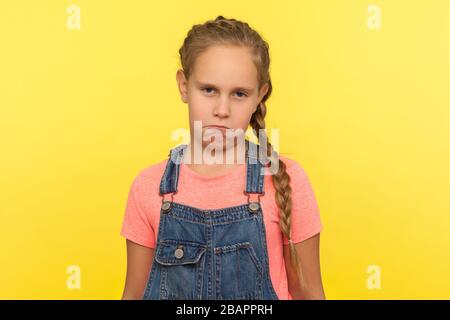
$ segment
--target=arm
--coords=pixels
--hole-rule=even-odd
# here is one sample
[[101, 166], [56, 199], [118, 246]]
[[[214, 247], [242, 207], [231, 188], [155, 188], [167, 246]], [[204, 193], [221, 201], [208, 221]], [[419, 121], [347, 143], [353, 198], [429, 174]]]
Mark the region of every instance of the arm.
[[122, 300], [138, 300], [142, 299], [152, 265], [153, 257], [155, 249], [140, 245], [127, 239], [126, 241], [127, 247], [127, 265], [126, 280], [122, 298]]
[[288, 279], [288, 289], [291, 295], [294, 300], [322, 300], [326, 299], [325, 296], [321, 278], [319, 252], [319, 248], [320, 232], [310, 238], [295, 244], [298, 255], [300, 261], [301, 269], [308, 287], [309, 288], [305, 288], [303, 283], [300, 282], [297, 274], [291, 266], [290, 261], [289, 245], [283, 245], [283, 249], [286, 268]]

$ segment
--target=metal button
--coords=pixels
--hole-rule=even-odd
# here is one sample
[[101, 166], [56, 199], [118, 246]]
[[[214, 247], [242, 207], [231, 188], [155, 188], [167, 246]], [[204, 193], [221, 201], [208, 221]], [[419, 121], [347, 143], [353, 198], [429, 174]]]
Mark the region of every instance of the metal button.
[[258, 210], [260, 206], [258, 202], [251, 202], [249, 205], [249, 209], [253, 212], [259, 211]]
[[169, 201], [164, 201], [162, 206], [162, 210], [165, 212], [169, 211], [171, 207], [171, 202]]
[[176, 249], [174, 253], [174, 254], [177, 259], [181, 259], [183, 257], [184, 253], [183, 249], [181, 248], [183, 247], [180, 247]]

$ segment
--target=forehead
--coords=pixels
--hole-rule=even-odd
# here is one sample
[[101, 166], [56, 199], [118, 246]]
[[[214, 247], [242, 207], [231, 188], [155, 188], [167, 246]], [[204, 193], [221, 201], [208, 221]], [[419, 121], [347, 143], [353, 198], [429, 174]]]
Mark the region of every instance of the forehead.
[[249, 48], [236, 46], [227, 46], [221, 45], [211, 47], [204, 51], [197, 57], [192, 74], [191, 74], [195, 81], [213, 83], [219, 86], [251, 86], [255, 87], [257, 84], [257, 70], [252, 58]]

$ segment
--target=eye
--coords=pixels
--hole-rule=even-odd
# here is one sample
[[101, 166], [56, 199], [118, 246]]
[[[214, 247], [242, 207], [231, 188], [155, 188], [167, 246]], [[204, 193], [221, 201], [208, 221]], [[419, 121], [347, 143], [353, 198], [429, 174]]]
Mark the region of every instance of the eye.
[[206, 91], [209, 90], [215, 90], [213, 88], [209, 87], [205, 87], [201, 89], [203, 90], [201, 91], [204, 91], [209, 94], [209, 93], [213, 93], [210, 91]]
[[[247, 96], [247, 94], [246, 93], [242, 91], [240, 91], [236, 92], [237, 95], [238, 93], [238, 95], [239, 98], [242, 98]], [[239, 95], [239, 93], [240, 94], [242, 95]]]

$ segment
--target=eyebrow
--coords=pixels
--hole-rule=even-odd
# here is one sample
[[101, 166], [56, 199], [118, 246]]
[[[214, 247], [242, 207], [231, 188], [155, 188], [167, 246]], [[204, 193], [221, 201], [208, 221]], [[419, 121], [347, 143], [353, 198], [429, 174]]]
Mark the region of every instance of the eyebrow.
[[[206, 83], [194, 80], [195, 85], [203, 87], [208, 87], [217, 88], [214, 84]], [[245, 91], [249, 93], [253, 92], [255, 90], [252, 88], [241, 86], [237, 86], [239, 87], [236, 87], [232, 90], [240, 90]]]

